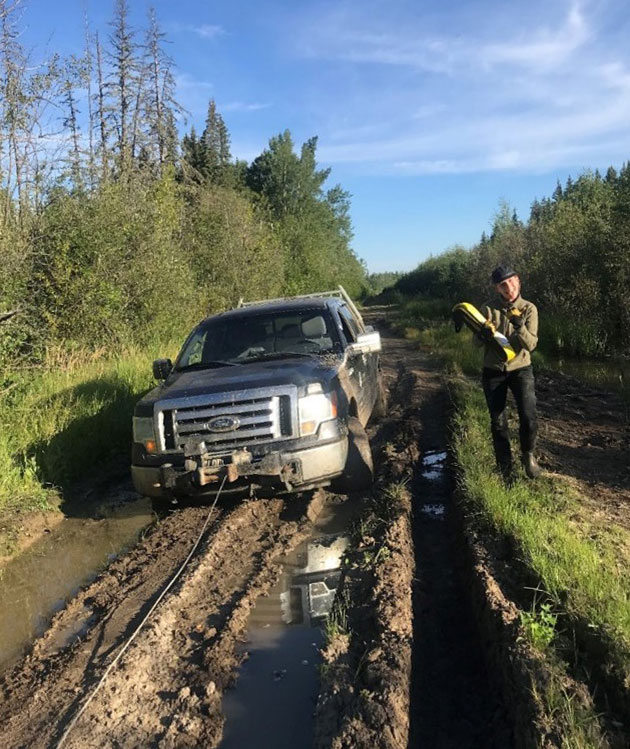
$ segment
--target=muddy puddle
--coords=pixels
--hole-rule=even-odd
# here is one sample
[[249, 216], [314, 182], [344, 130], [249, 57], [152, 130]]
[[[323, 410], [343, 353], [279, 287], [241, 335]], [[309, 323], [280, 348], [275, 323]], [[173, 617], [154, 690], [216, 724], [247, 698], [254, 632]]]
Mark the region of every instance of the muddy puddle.
[[243, 645], [245, 660], [239, 671], [236, 686], [224, 694], [223, 707], [226, 720], [221, 749], [233, 749], [246, 746], [277, 749], [309, 746], [312, 740], [313, 716], [319, 685], [319, 649], [324, 639], [323, 628], [332, 605], [341, 574], [341, 560], [349, 542], [347, 534], [354, 508], [352, 501], [326, 506], [314, 528], [313, 535], [280, 561], [282, 572], [281, 578], [268, 595], [258, 600], [249, 618], [246, 641]]
[[[26, 551], [5, 565], [0, 574], [0, 668], [6, 668], [25, 651], [36, 637], [40, 636], [47, 628], [53, 615], [62, 609], [78, 590], [93, 579], [114, 558], [136, 541], [140, 533], [154, 519], [150, 500], [130, 498], [127, 502], [102, 511], [105, 517], [97, 519], [67, 517]], [[80, 636], [91, 613], [86, 611], [85, 619], [59, 635], [58, 647], [62, 647], [73, 639]]]

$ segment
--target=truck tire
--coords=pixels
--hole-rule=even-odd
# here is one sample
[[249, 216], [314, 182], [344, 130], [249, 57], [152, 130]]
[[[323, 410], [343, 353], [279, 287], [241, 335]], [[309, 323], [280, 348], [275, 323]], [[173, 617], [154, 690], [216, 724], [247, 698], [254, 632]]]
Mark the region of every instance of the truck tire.
[[372, 411], [371, 418], [376, 420], [386, 417], [388, 410], [388, 404], [387, 391], [381, 375], [379, 375], [377, 385], [377, 397]]
[[357, 417], [350, 417], [348, 421], [348, 454], [343, 475], [335, 483], [335, 488], [341, 492], [346, 493], [370, 490], [373, 482], [374, 474], [372, 455], [367, 433]]

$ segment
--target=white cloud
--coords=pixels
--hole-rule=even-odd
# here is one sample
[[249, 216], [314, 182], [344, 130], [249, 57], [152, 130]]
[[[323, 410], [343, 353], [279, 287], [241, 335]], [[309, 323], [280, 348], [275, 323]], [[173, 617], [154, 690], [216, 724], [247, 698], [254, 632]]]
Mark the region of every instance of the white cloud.
[[272, 104], [268, 103], [252, 102], [251, 103], [240, 101], [233, 101], [218, 105], [219, 111], [226, 112], [254, 112], [269, 108]]
[[225, 30], [219, 25], [206, 24], [202, 24], [202, 25], [190, 28], [190, 30], [203, 38], [208, 39], [216, 38], [218, 36], [225, 34]]
[[[339, 64], [337, 76], [347, 75], [348, 85], [361, 84], [361, 93], [353, 96], [351, 116], [345, 118], [342, 128], [331, 114], [320, 128], [320, 158], [326, 162], [354, 164], [356, 169], [381, 173], [428, 174], [497, 170], [528, 171], [587, 165], [600, 158], [625, 158], [630, 149], [630, 57], [623, 33], [612, 35], [601, 15], [602, 8], [611, 11], [617, 0], [597, 1], [597, 16], [592, 1], [562, 0], [552, 4], [533, 0], [525, 7], [507, 6], [497, 0], [479, 0], [477, 11], [483, 8], [483, 23], [469, 24], [462, 11], [442, 10], [439, 16], [426, 14], [400, 0], [395, 13], [373, 17], [348, 4], [324, 17], [307, 39], [297, 40], [302, 53]], [[346, 104], [328, 95], [323, 111], [332, 111]], [[409, 18], [400, 19], [401, 6], [409, 12]], [[617, 12], [624, 18], [622, 4], [616, 5]]]
[[[505, 41], [497, 42], [475, 35], [475, 30], [466, 35], [444, 35], [423, 33], [421, 27], [391, 31], [372, 31], [361, 28], [348, 28], [348, 23], [364, 24], [360, 16], [349, 21], [346, 17], [342, 22], [335, 14], [329, 21], [319, 24], [308, 41], [300, 39], [299, 44], [304, 54], [359, 63], [367, 63], [414, 68], [422, 71], [452, 75], [470, 68], [501, 66], [507, 64], [537, 69], [550, 68], [566, 61], [592, 37], [579, 2], [572, 2], [557, 30], [545, 26], [525, 29]], [[487, 18], [478, 24], [479, 31], [486, 28]], [[516, 21], [519, 12], [515, 9]]]
[[180, 73], [175, 78], [176, 88], [181, 91], [208, 91], [213, 90], [214, 86], [213, 82], [197, 79], [187, 73]]
[[480, 53], [480, 58], [486, 65], [495, 65], [508, 64], [519, 65], [529, 68], [552, 68], [567, 61], [573, 54], [589, 40], [590, 34], [586, 21], [578, 4], [574, 3], [569, 9], [564, 24], [557, 30], [542, 29], [537, 31], [531, 41], [527, 38], [530, 34], [523, 34], [522, 38], [517, 41], [513, 39], [504, 43], [492, 43], [483, 47]]
[[213, 39], [225, 35], [226, 31], [222, 26], [214, 24], [198, 24], [200, 25], [176, 23], [170, 26], [171, 31], [178, 33], [193, 33], [204, 39]]

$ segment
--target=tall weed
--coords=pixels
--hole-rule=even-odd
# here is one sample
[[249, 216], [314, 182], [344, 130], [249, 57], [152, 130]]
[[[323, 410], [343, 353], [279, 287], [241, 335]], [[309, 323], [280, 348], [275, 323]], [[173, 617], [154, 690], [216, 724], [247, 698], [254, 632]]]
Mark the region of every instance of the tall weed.
[[97, 359], [90, 357], [67, 362], [53, 370], [22, 372], [15, 376], [11, 387], [0, 396], [0, 512], [5, 509], [27, 510], [44, 506], [77, 479], [90, 474], [98, 465], [127, 452], [131, 442], [131, 417], [135, 401], [154, 384], [151, 374], [151, 360], [160, 355], [177, 352], [176, 343], [144, 350], [132, 348], [110, 357]]

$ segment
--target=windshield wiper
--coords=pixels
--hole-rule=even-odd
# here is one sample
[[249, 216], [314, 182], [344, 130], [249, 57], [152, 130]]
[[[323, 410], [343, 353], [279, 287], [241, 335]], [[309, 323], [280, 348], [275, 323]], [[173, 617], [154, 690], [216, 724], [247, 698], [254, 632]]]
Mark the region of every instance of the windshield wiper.
[[284, 352], [269, 352], [265, 354], [257, 355], [243, 359], [241, 363], [247, 363], [255, 361], [299, 357], [310, 357], [319, 355], [320, 352], [296, 352], [286, 351]]
[[195, 369], [208, 369], [217, 368], [225, 366], [237, 366], [233, 362], [218, 360], [213, 361], [199, 362], [191, 364], [185, 366], [177, 367], [176, 371], [187, 371]]

